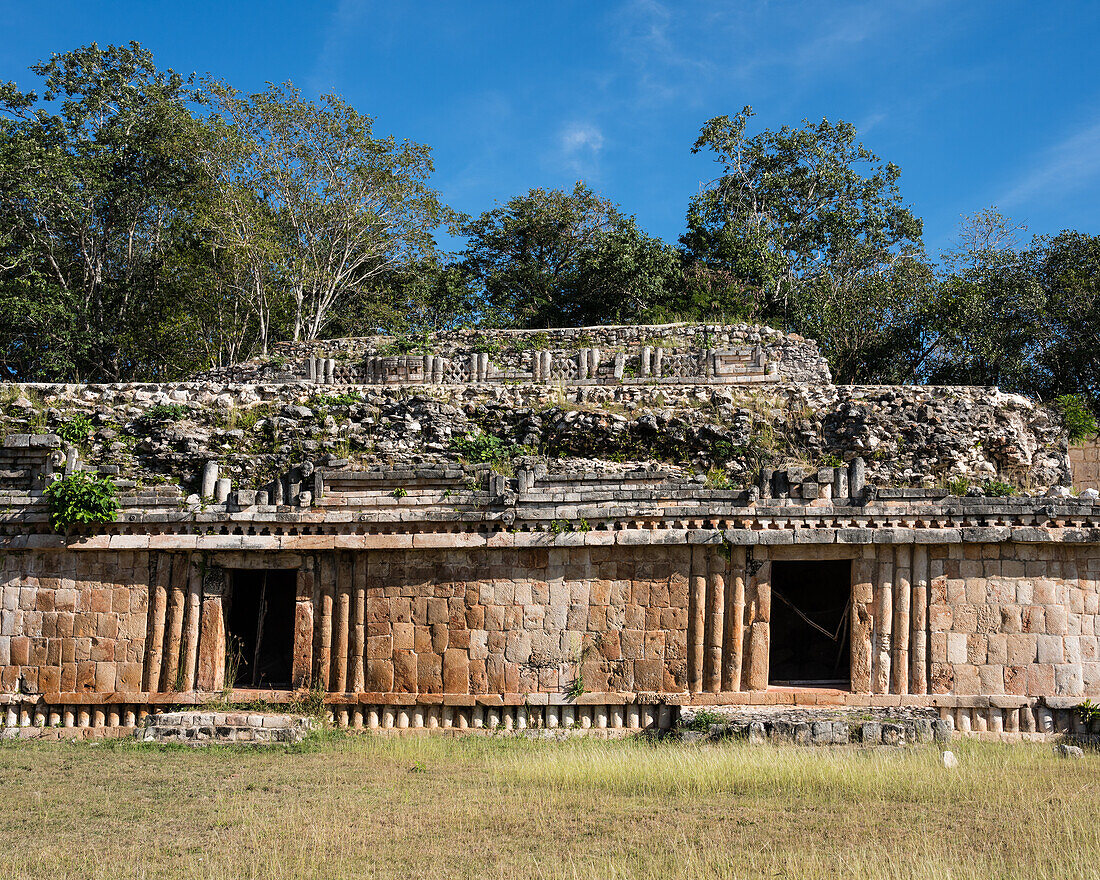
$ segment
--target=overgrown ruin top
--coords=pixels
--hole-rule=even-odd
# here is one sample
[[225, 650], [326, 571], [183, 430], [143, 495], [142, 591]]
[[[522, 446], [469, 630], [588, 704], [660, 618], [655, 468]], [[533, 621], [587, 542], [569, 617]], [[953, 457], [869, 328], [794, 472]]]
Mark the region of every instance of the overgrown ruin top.
[[[84, 465], [116, 476], [123, 490], [178, 486], [182, 496], [215, 497], [200, 485], [208, 461], [238, 490], [276, 493], [275, 480], [301, 464], [335, 470], [414, 470], [443, 465], [474, 474], [495, 464], [509, 479], [519, 458], [550, 472], [612, 471], [619, 465], [664, 473], [667, 479], [699, 481], [720, 492], [748, 489], [762, 469], [837, 467], [859, 457], [865, 459], [869, 483], [886, 489], [906, 487], [962, 494], [989, 489], [1039, 494], [1069, 482], [1067, 443], [1060, 415], [1030, 400], [983, 387], [835, 386], [815, 342], [764, 327], [678, 324], [646, 327], [600, 327], [536, 331], [466, 330], [420, 338], [371, 337], [278, 344], [271, 355], [175, 384], [5, 385], [0, 430], [6, 435], [56, 433]], [[9, 466], [0, 488], [40, 490], [43, 485]]]

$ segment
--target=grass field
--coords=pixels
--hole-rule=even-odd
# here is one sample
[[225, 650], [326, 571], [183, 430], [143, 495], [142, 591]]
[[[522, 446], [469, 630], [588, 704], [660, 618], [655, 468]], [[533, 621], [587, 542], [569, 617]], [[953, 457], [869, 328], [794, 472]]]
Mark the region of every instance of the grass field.
[[0, 878], [307, 877], [666, 878], [815, 877], [1088, 878], [1100, 876], [1100, 756], [1060, 761], [1043, 745], [956, 744], [961, 767], [946, 771], [934, 747], [866, 752], [743, 746], [696, 746], [582, 739], [561, 743], [492, 738], [328, 736], [290, 751], [193, 750], [122, 743], [10, 743], [0, 747]]

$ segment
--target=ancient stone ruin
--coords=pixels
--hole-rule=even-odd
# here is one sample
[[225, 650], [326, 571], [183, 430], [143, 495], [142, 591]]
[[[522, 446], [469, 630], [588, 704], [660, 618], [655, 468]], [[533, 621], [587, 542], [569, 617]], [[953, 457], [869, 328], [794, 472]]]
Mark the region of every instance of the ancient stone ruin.
[[[1037, 403], [990, 388], [835, 386], [814, 342], [756, 326], [669, 325], [537, 331], [464, 331], [422, 340], [368, 338], [279, 345], [273, 355], [178, 384], [6, 385], [0, 413], [0, 720], [9, 730], [125, 732], [156, 727], [148, 715], [182, 711], [197, 730], [210, 706], [266, 700], [292, 704], [310, 691], [340, 725], [373, 728], [660, 730], [700, 707], [808, 706], [892, 708], [967, 734], [1040, 736], [1081, 727], [1073, 707], [1099, 696], [1100, 505], [1072, 494], [1067, 442], [1060, 415]], [[44, 490], [51, 480], [83, 470], [113, 478], [122, 508], [113, 522], [55, 531]]]

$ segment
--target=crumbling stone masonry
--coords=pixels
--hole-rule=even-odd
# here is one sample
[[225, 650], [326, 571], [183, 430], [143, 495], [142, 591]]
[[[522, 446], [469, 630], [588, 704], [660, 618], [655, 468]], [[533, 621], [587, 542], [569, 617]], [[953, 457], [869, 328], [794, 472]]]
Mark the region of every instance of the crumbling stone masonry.
[[[1072, 708], [1100, 694], [1100, 506], [1051, 485], [1069, 482], [1066, 440], [1056, 415], [1029, 401], [980, 389], [834, 388], [813, 344], [763, 329], [675, 327], [559, 331], [486, 361], [457, 337], [440, 340], [439, 355], [378, 356], [379, 340], [339, 340], [342, 361], [362, 385], [339, 385], [337, 393], [369, 395], [376, 385], [396, 386], [405, 395], [432, 383], [457, 420], [460, 401], [484, 406], [551, 381], [567, 404], [584, 399], [595, 437], [612, 419], [586, 389], [631, 393], [631, 418], [677, 418], [721, 387], [731, 411], [763, 384], [790, 398], [827, 400], [840, 424], [865, 425], [894, 415], [924, 429], [925, 447], [958, 448], [958, 437], [986, 433], [981, 452], [963, 444], [955, 474], [976, 460], [1038, 494], [993, 497], [933, 483], [914, 461], [876, 457], [867, 431], [836, 429], [837, 442], [821, 460], [765, 463], [743, 487], [691, 473], [691, 463], [523, 456], [489, 465], [464, 462], [426, 425], [403, 428], [404, 446], [341, 458], [320, 444], [269, 481], [235, 486], [223, 473], [229, 452], [213, 448], [175, 484], [144, 488], [119, 473], [122, 511], [114, 523], [61, 536], [50, 528], [42, 490], [52, 476], [84, 467], [77, 449], [53, 434], [9, 434], [0, 450], [0, 717], [8, 729], [129, 731], [157, 711], [202, 709], [212, 701], [290, 700], [320, 689], [336, 723], [371, 728], [627, 730], [670, 727], [683, 707], [779, 705], [930, 709], [957, 731], [992, 736], [1044, 736], [1081, 726]], [[15, 388], [17, 396], [90, 404], [117, 426], [168, 400], [197, 409], [202, 392], [292, 407], [340, 375], [319, 343], [272, 364], [241, 365], [232, 386], [198, 383], [147, 393], [139, 386]], [[943, 402], [978, 395], [988, 403], [976, 414], [944, 417]], [[285, 374], [251, 386], [247, 375], [280, 370]], [[454, 377], [436, 356], [474, 371]]]

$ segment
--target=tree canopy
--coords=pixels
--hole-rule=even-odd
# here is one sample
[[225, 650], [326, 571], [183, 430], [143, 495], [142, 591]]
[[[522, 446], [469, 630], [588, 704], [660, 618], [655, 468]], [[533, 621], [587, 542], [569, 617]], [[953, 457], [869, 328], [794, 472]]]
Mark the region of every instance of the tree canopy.
[[195, 160], [197, 133], [187, 106], [194, 97], [190, 79], [154, 67], [151, 55], [136, 44], [102, 49], [93, 44], [31, 68], [42, 81], [42, 92], [21, 92], [13, 82], [0, 86], [0, 221], [3, 273], [0, 302], [3, 369], [20, 378], [123, 378], [133, 374], [155, 376], [172, 372], [160, 340], [172, 332], [175, 289], [168, 263], [178, 225], [193, 208], [203, 175]]
[[[901, 196], [901, 170], [863, 145], [851, 123], [826, 120], [751, 132], [752, 107], [705, 122], [691, 150], [714, 158], [718, 173], [687, 201], [685, 230], [674, 246], [650, 235], [620, 206], [579, 180], [571, 190], [535, 187], [473, 217], [456, 214], [434, 189], [431, 147], [375, 131], [375, 120], [333, 94], [310, 100], [289, 82], [247, 95], [216, 79], [161, 70], [139, 43], [101, 48], [93, 43], [32, 66], [35, 88], [0, 84], [0, 377], [29, 381], [169, 379], [267, 352], [273, 342], [382, 331], [412, 333], [467, 325], [533, 327], [691, 320], [752, 320], [817, 338], [838, 382], [985, 383], [1050, 399], [1073, 395], [1100, 410], [1100, 237], [1073, 230], [1025, 241], [1025, 228], [989, 207], [964, 220], [957, 244], [936, 261], [924, 253], [921, 220]], [[435, 236], [445, 228], [460, 241], [452, 254], [439, 249]]]
[[525, 327], [569, 326], [636, 320], [665, 304], [679, 271], [678, 256], [672, 247], [643, 233], [618, 207], [579, 181], [572, 191], [534, 189], [464, 224], [463, 231], [469, 240], [462, 262], [471, 279], [484, 290], [484, 317], [487, 322]]

